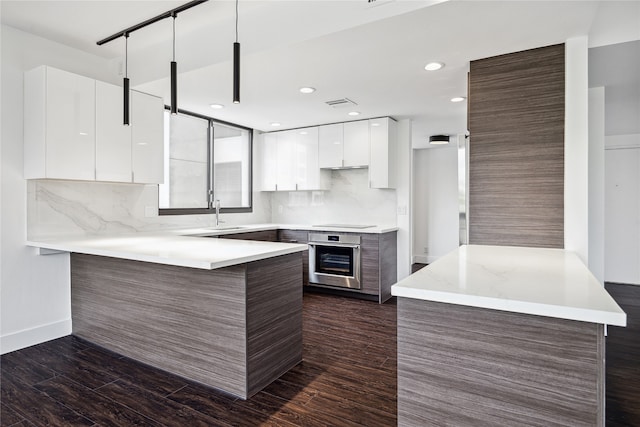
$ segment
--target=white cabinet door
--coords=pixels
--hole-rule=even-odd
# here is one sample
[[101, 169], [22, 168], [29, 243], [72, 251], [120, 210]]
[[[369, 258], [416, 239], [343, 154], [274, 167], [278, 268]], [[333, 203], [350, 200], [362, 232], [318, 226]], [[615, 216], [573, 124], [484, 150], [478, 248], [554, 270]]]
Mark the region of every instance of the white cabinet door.
[[90, 180], [95, 180], [95, 81], [89, 78], [47, 67], [46, 96], [46, 178]]
[[296, 190], [295, 170], [297, 165], [294, 153], [297, 135], [296, 131], [283, 131], [277, 133], [277, 190], [280, 191], [291, 191]]
[[330, 170], [323, 170], [319, 168], [319, 131], [318, 127], [312, 127], [310, 128], [298, 129], [295, 148], [296, 156], [296, 184], [298, 190], [325, 190], [330, 188]]
[[131, 90], [131, 120], [132, 162], [133, 182], [140, 183], [163, 183], [164, 167], [164, 104], [162, 98]]
[[261, 140], [260, 154], [261, 162], [261, 191], [277, 191], [277, 185], [278, 165], [277, 156], [277, 133], [267, 133], [262, 135]]
[[387, 117], [378, 119], [369, 119], [370, 143], [370, 154], [369, 177], [371, 188], [395, 188], [396, 182], [396, 132], [396, 122]]
[[101, 181], [124, 182], [132, 182], [132, 170], [131, 127], [123, 125], [123, 91], [121, 87], [98, 81], [96, 85], [96, 180]]
[[369, 165], [369, 124], [368, 120], [363, 120], [359, 121], [349, 122], [344, 123], [344, 167], [360, 167]]
[[319, 126], [319, 168], [338, 168], [343, 166], [343, 123], [336, 124]]
[[26, 179], [39, 178], [95, 180], [95, 80], [45, 66], [41, 66], [25, 73], [24, 106], [25, 131], [24, 138], [24, 174]]

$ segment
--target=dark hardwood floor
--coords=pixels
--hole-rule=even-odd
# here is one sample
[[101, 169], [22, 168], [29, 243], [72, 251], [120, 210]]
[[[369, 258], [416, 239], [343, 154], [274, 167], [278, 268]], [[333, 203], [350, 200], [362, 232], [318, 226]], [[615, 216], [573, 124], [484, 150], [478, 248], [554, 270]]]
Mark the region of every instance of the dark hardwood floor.
[[606, 345], [606, 411], [607, 427], [640, 426], [640, 286], [615, 284], [608, 283], [605, 288], [627, 314], [627, 327], [609, 327]]
[[304, 338], [303, 362], [249, 400], [244, 401], [125, 358], [72, 336], [59, 339], [1, 356], [1, 426], [8, 426], [94, 426], [164, 425], [176, 426], [396, 426], [396, 306], [393, 300], [382, 305], [369, 301], [309, 293], [304, 296], [303, 324]]
[[[122, 357], [74, 337], [66, 337], [4, 355], [0, 358], [1, 368], [0, 420], [2, 426], [127, 426], [131, 425], [204, 426], [396, 426], [396, 306], [393, 300], [381, 305], [374, 302], [322, 294], [309, 293], [304, 296], [304, 361], [251, 399], [244, 401]], [[607, 427], [640, 426], [640, 286], [607, 284], [607, 289], [628, 314], [628, 328], [610, 327], [607, 342]]]

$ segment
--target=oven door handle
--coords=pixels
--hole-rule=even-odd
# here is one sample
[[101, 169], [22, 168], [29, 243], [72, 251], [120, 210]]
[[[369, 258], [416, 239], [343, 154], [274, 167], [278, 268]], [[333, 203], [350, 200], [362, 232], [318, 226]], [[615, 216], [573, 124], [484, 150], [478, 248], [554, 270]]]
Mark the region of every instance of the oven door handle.
[[358, 244], [343, 244], [338, 242], [334, 243], [314, 242], [309, 242], [308, 245], [311, 246], [315, 246], [336, 247], [340, 247], [356, 249], [360, 249], [360, 245]]

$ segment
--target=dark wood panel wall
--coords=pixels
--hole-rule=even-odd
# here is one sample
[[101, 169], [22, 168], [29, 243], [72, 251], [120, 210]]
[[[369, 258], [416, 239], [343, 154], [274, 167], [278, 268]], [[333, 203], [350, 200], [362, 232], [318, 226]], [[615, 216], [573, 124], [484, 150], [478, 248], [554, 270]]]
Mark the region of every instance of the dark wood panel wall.
[[564, 149], [565, 51], [564, 44], [534, 49], [470, 62], [469, 82], [469, 124], [470, 136], [469, 159], [469, 244], [479, 244], [562, 248], [564, 244]]

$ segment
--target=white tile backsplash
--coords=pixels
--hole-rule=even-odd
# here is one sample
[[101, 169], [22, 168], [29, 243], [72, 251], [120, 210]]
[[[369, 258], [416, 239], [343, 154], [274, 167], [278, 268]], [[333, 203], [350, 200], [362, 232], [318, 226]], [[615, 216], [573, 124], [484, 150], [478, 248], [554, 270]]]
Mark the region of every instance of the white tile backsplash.
[[396, 226], [396, 191], [389, 189], [369, 189], [368, 169], [345, 169], [332, 171], [332, 186], [330, 191], [282, 192], [272, 193], [272, 221], [276, 223], [305, 224], [324, 224], [328, 223], [359, 224], [391, 226]]

